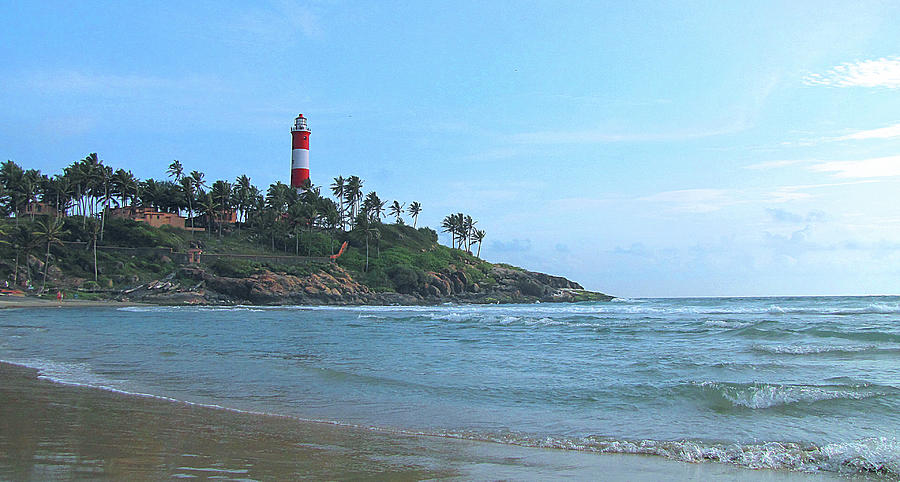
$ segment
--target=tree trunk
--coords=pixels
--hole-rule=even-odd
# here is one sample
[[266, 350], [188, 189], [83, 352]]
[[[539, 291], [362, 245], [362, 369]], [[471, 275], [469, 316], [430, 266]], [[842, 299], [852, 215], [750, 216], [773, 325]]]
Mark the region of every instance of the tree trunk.
[[38, 293], [43, 293], [45, 287], [48, 274], [49, 267], [50, 249], [50, 242], [48, 242], [45, 261], [45, 266], [41, 288]]
[[93, 250], [94, 272], [94, 281], [97, 282], [98, 280], [97, 256], [97, 237], [95, 232], [93, 239], [94, 240], [93, 245]]

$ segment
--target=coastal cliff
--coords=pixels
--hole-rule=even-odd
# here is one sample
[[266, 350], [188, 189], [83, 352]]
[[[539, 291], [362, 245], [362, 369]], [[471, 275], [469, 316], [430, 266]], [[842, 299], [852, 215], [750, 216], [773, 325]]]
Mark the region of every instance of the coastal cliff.
[[[201, 235], [170, 227], [159, 228], [128, 220], [108, 219], [104, 243], [94, 239], [86, 220], [69, 216], [60, 220], [64, 233], [49, 248], [49, 256], [34, 249], [25, 253], [10, 252], [0, 259], [0, 272], [7, 271], [8, 284], [29, 293], [53, 298], [59, 290], [69, 298], [104, 299], [165, 304], [242, 304], [263, 305], [310, 304], [343, 305], [406, 305], [452, 303], [510, 303], [604, 301], [611, 299], [609, 295], [587, 291], [578, 283], [560, 277], [488, 262], [464, 248], [441, 245], [434, 229], [396, 224], [373, 223], [368, 230], [307, 230], [292, 245], [275, 243], [252, 232], [233, 230], [214, 236], [210, 233]], [[19, 232], [30, 235], [41, 223], [22, 220]], [[13, 251], [0, 244], [0, 251]], [[340, 252], [332, 260], [328, 254]]]
[[117, 299], [160, 304], [335, 305], [425, 305], [447, 303], [473, 303], [477, 304], [594, 301], [609, 301], [612, 297], [604, 294], [584, 290], [581, 285], [562, 277], [493, 265], [480, 284], [470, 280], [463, 269], [444, 272], [426, 272], [424, 276], [402, 285], [403, 292], [376, 291], [356, 281], [348, 271], [338, 265], [330, 263], [321, 266], [304, 275], [299, 275], [262, 269], [245, 277], [219, 276], [211, 270], [196, 266], [184, 267], [167, 279], [154, 281], [122, 293]]

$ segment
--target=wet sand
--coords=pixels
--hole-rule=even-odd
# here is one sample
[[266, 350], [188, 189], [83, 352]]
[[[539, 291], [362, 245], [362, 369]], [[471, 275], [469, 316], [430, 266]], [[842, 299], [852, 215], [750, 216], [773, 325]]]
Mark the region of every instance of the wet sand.
[[54, 307], [73, 308], [96, 307], [119, 307], [144, 305], [140, 303], [128, 302], [123, 302], [108, 300], [96, 300], [66, 299], [59, 301], [48, 299], [43, 299], [30, 296], [20, 297], [0, 295], [0, 309], [11, 308], [47, 308]]
[[640, 455], [595, 454], [514, 446], [473, 441], [409, 435], [303, 421], [290, 418], [242, 413], [90, 388], [65, 385], [39, 379], [34, 369], [0, 363], [0, 480], [99, 479], [136, 480], [181, 478], [185, 477], [270, 480], [301, 479], [380, 479], [403, 480], [439, 479], [490, 480], [502, 479], [647, 480], [832, 480], [838, 477], [769, 471], [752, 471], [715, 463], [689, 464]]

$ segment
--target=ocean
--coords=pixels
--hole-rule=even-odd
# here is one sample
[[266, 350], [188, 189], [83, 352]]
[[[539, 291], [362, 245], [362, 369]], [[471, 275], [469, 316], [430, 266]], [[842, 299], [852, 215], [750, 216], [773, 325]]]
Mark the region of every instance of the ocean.
[[647, 454], [691, 462], [722, 463], [753, 469], [869, 474], [890, 479], [900, 477], [900, 297], [783, 297], [773, 298], [620, 299], [606, 303], [506, 305], [448, 305], [428, 307], [164, 307], [8, 309], [0, 311], [0, 361], [34, 368], [47, 380], [227, 409], [277, 415], [405, 434], [419, 434], [586, 452]]

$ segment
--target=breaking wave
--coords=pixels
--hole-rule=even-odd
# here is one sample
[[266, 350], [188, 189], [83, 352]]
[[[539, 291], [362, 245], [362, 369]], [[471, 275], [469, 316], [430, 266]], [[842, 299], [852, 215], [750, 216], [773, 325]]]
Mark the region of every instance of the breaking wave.
[[805, 385], [767, 384], [758, 383], [746, 384], [715, 382], [702, 382], [691, 385], [698, 389], [702, 395], [715, 405], [724, 402], [734, 407], [740, 407], [754, 409], [765, 409], [782, 406], [804, 403], [808, 404], [832, 400], [862, 400], [874, 397], [897, 395], [900, 390], [890, 387], [886, 387], [867, 384], [833, 385], [815, 386]]
[[826, 471], [844, 474], [857, 474], [862, 473], [883, 475], [892, 478], [900, 475], [900, 442], [897, 438], [879, 437], [861, 439], [847, 442], [820, 445], [785, 442], [771, 442], [751, 444], [741, 444], [711, 443], [687, 440], [669, 441], [645, 440], [619, 440], [593, 436], [575, 439], [559, 438], [533, 438], [510, 434], [482, 437], [465, 434], [449, 434], [443, 436], [474, 439], [525, 446], [604, 453], [652, 455], [689, 463], [717, 462], [735, 465], [751, 469], [768, 469], [810, 472]]
[[772, 354], [785, 355], [836, 354], [837, 355], [860, 354], [877, 354], [881, 353], [890, 354], [895, 353], [900, 354], [900, 347], [882, 347], [875, 345], [818, 345], [797, 344], [793, 345], [756, 345], [751, 348], [755, 351]]

